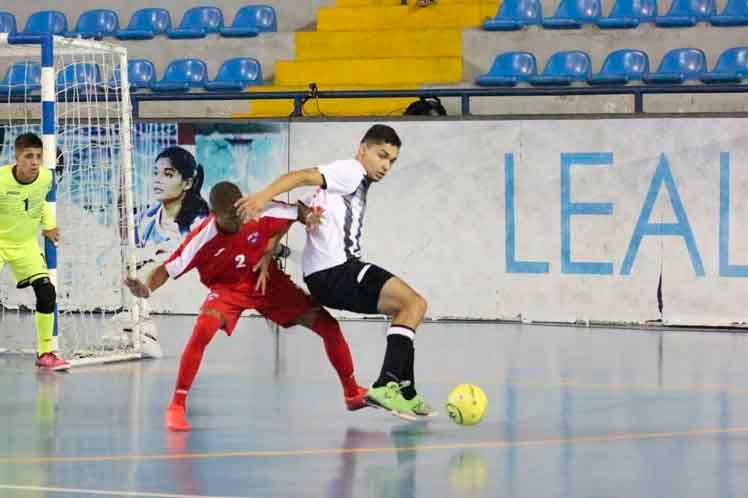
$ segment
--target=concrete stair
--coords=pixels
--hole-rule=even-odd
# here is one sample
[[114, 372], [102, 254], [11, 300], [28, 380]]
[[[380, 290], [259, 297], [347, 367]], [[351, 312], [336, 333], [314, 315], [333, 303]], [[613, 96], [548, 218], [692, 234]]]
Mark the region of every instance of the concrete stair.
[[[307, 91], [309, 83], [316, 83], [320, 90], [414, 89], [424, 85], [446, 85], [460, 83], [463, 79], [463, 54], [462, 29], [479, 26], [485, 18], [494, 16], [498, 8], [498, 0], [440, 0], [437, 4], [422, 8], [415, 5], [413, 0], [405, 7], [397, 0], [338, 0], [335, 7], [318, 9], [317, 32], [296, 32], [296, 59], [276, 61], [274, 85], [254, 87], [249, 91]], [[383, 116], [401, 114], [414, 99], [344, 99], [307, 101], [303, 108], [304, 116]], [[293, 102], [289, 100], [250, 102], [249, 111], [233, 115], [237, 117], [286, 117], [293, 112]]]

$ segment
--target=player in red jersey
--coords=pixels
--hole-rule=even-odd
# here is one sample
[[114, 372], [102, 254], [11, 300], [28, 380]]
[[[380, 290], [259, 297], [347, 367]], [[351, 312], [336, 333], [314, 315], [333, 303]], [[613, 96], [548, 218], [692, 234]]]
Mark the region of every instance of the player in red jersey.
[[365, 407], [366, 389], [358, 385], [354, 376], [351, 354], [337, 321], [324, 309], [314, 304], [309, 296], [293, 284], [290, 278], [274, 264], [269, 264], [270, 254], [281, 237], [296, 219], [304, 220], [311, 213], [304, 208], [275, 202], [257, 218], [242, 224], [234, 205], [242, 196], [238, 187], [231, 182], [219, 182], [210, 191], [210, 216], [188, 234], [181, 244], [165, 262], [152, 270], [144, 283], [137, 279], [126, 279], [126, 285], [135, 296], [146, 298], [170, 278], [176, 279], [196, 267], [202, 283], [211, 290], [202, 305], [190, 339], [182, 355], [174, 394], [166, 413], [166, 426], [173, 430], [186, 431], [190, 428], [185, 416], [187, 395], [197, 373], [205, 348], [218, 330], [223, 329], [230, 337], [242, 312], [251, 308], [283, 327], [300, 325], [311, 329], [323, 339], [326, 352], [341, 381], [347, 408], [352, 411]]

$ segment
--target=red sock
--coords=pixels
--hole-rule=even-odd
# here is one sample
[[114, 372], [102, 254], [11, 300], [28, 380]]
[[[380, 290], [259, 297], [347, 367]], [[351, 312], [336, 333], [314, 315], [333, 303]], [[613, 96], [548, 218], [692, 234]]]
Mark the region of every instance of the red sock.
[[312, 330], [316, 333], [323, 339], [325, 348], [329, 361], [335, 369], [340, 379], [344, 392], [344, 396], [353, 396], [357, 394], [358, 390], [358, 385], [354, 375], [353, 362], [349, 348], [338, 323], [327, 311], [323, 310], [312, 326]]
[[217, 317], [205, 314], [198, 315], [192, 334], [182, 354], [175, 391], [173, 396], [172, 403], [184, 406], [188, 392], [197, 374], [203, 355], [205, 349], [216, 333], [221, 325], [221, 321]]

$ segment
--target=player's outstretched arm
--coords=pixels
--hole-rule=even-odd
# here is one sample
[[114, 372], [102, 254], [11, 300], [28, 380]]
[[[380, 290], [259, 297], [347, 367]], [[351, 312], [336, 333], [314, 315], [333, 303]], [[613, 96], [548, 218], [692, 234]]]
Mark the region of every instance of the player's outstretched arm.
[[268, 203], [276, 196], [302, 186], [322, 186], [324, 183], [324, 178], [317, 168], [309, 168], [300, 170], [293, 171], [280, 177], [263, 190], [259, 192], [242, 197], [235, 205], [239, 214], [245, 221], [258, 216]]
[[136, 278], [125, 278], [125, 284], [133, 295], [140, 298], [146, 298], [150, 297], [151, 293], [159, 288], [169, 279], [169, 275], [164, 264], [161, 264], [152, 270], [147, 277], [145, 283]]

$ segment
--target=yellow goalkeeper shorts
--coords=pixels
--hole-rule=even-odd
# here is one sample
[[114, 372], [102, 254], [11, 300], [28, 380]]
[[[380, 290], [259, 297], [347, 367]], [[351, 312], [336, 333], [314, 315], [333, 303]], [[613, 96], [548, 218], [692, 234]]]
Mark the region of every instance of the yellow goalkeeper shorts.
[[39, 246], [36, 240], [32, 240], [22, 245], [11, 247], [4, 247], [0, 244], [0, 271], [4, 266], [6, 262], [9, 265], [14, 276], [18, 288], [26, 287], [39, 278], [48, 276], [48, 270], [45, 259]]

